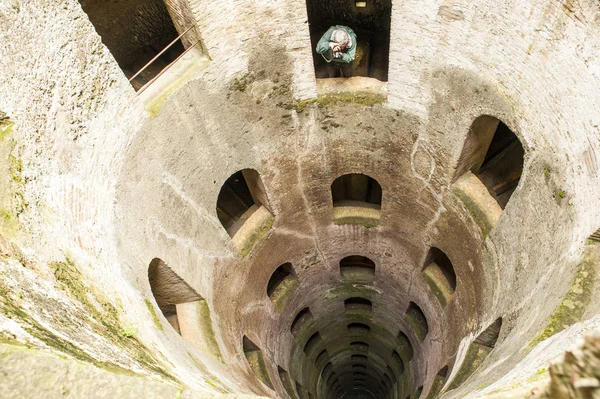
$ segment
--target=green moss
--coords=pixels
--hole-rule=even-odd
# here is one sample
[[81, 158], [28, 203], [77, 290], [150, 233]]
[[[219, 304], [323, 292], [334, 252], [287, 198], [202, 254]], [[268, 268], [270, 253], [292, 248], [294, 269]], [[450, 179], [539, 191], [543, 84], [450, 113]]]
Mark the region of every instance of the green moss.
[[[159, 375], [177, 385], [182, 385], [179, 381], [169, 374], [159, 362], [150, 353], [147, 348], [135, 335], [131, 330], [131, 325], [124, 327], [120, 322], [118, 310], [108, 301], [104, 300], [102, 296], [83, 283], [82, 275], [72, 259], [67, 255], [64, 262], [53, 262], [49, 265], [62, 289], [68, 292], [72, 297], [83, 305], [88, 315], [97, 322], [93, 326], [97, 333], [105, 337], [121, 348], [142, 367], [149, 371]], [[98, 361], [92, 360], [93, 358], [86, 354], [79, 356], [85, 356], [88, 361], [98, 365]], [[64, 342], [59, 342], [59, 348]]]
[[466, 355], [461, 365], [461, 367], [449, 386], [448, 391], [458, 388], [461, 385], [477, 370], [491, 351], [493, 349], [480, 345], [473, 342], [469, 347]]
[[251, 234], [244, 242], [243, 248], [240, 252], [242, 257], [247, 256], [251, 251], [254, 246], [267, 232], [271, 230], [274, 222], [274, 218], [272, 215], [267, 219], [266, 219], [262, 226]]
[[121, 331], [121, 336], [129, 338], [133, 337], [137, 335], [137, 330], [130, 324], [126, 325]]
[[345, 284], [339, 284], [325, 292], [325, 297], [329, 300], [336, 299], [340, 299], [344, 300], [348, 298], [355, 297], [370, 298], [379, 294], [372, 286], [368, 284], [352, 283], [349, 282]]
[[155, 311], [154, 307], [152, 303], [149, 299], [145, 298], [144, 301], [149, 312], [152, 318], [155, 325], [159, 330], [163, 330], [162, 324], [161, 324], [159, 319]]
[[[53, 348], [74, 358], [94, 365], [105, 370], [112, 372], [129, 375], [137, 375], [132, 371], [110, 362], [99, 361], [91, 356], [81, 349], [67, 340], [55, 334], [41, 324], [13, 302], [8, 295], [4, 295], [5, 291], [3, 287], [0, 291], [3, 293], [0, 299], [0, 311], [6, 316], [16, 321], [33, 337], [42, 342], [49, 347]], [[4, 337], [2, 343], [7, 343], [11, 341], [8, 337]], [[15, 344], [16, 340], [11, 342]]]
[[67, 256], [64, 262], [51, 262], [49, 265], [56, 279], [60, 284], [62, 290], [68, 290], [74, 298], [86, 306], [86, 308], [93, 308], [95, 313], [96, 309], [94, 305], [91, 304], [87, 294], [87, 288], [82, 282], [82, 277], [80, 272], [76, 267], [74, 262], [71, 258]]
[[420, 342], [423, 342], [428, 333], [428, 329], [427, 322], [423, 315], [421, 313], [413, 312], [409, 311], [406, 315], [406, 319], [409, 323], [417, 336]]
[[445, 276], [442, 270], [434, 263], [433, 263], [424, 270], [423, 275], [424, 279], [428, 284], [431, 290], [431, 291], [438, 300], [443, 308], [447, 303], [451, 298], [454, 291], [451, 286], [449, 281]]
[[487, 237], [494, 226], [494, 224], [488, 217], [484, 209], [480, 207], [478, 203], [465, 191], [453, 185], [453, 191], [456, 196], [461, 200], [469, 212], [471, 216], [475, 222], [480, 228], [484, 239]]
[[436, 397], [442, 389], [445, 382], [445, 377], [442, 377], [438, 375], [435, 375], [433, 383], [428, 394], [427, 399], [432, 399]]
[[544, 165], [543, 170], [544, 176], [546, 179], [547, 182], [550, 176], [551, 168], [549, 165]]
[[287, 109], [294, 109], [296, 112], [301, 113], [311, 104], [317, 103], [319, 107], [325, 107], [337, 105], [339, 103], [350, 103], [367, 106], [372, 106], [376, 104], [380, 104], [386, 101], [386, 96], [380, 93], [368, 92], [349, 92], [345, 93], [321, 95], [316, 98], [302, 101], [294, 103], [288, 106], [283, 106]]
[[288, 373], [282, 370], [279, 371], [279, 376], [283, 386], [290, 399], [298, 399], [298, 398], [292, 386], [291, 380]]
[[256, 350], [252, 351], [245, 352], [246, 357], [251, 368], [259, 380], [269, 387], [269, 388], [273, 389], [273, 386], [269, 376], [263, 356], [261, 350]]
[[284, 307], [288, 300], [292, 295], [299, 285], [298, 279], [291, 275], [288, 275], [274, 290], [271, 294], [270, 297], [274, 305], [277, 312], [282, 312]]
[[12, 133], [14, 127], [14, 123], [12, 122], [7, 118], [1, 118], [0, 121], [0, 142], [2, 142], [6, 136], [7, 136]]
[[199, 315], [201, 323], [202, 323], [203, 335], [205, 343], [209, 352], [220, 361], [224, 363], [218, 344], [215, 337], [214, 331], [212, 325], [212, 321], [210, 315], [210, 310], [208, 304], [206, 300], [201, 300], [199, 304]]
[[319, 105], [323, 107], [334, 105], [341, 103], [352, 103], [361, 105], [370, 106], [377, 104], [380, 104], [386, 101], [386, 97], [384, 94], [372, 92], [347, 92], [349, 93], [330, 94], [318, 96], [316, 100]]
[[22, 161], [18, 158], [12, 154], [9, 157], [9, 161], [10, 165], [9, 169], [11, 174], [11, 179], [16, 183], [20, 185], [24, 184], [24, 181], [22, 176], [23, 168]]
[[20, 223], [16, 215], [13, 210], [0, 209], [0, 223], [2, 234], [6, 237], [14, 237], [20, 228]]
[[334, 220], [334, 225], [361, 225], [367, 228], [378, 227], [380, 223], [379, 219], [366, 218], [362, 217], [341, 217]]
[[534, 339], [530, 345], [532, 347], [570, 326], [582, 320], [584, 314], [591, 301], [594, 287], [594, 282], [596, 274], [596, 268], [600, 263], [598, 254], [600, 245], [596, 244], [587, 245], [583, 260], [575, 276], [571, 287], [560, 304], [549, 319], [546, 328]]

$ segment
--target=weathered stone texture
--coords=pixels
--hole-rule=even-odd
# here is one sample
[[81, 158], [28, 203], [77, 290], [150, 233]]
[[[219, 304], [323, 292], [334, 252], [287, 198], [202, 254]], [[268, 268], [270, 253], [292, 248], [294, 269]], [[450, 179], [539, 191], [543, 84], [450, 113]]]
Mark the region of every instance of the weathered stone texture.
[[[281, 1], [188, 1], [212, 61], [205, 73], [176, 90], [153, 119], [149, 119], [134, 92], [76, 0], [5, 0], [0, 5], [0, 109], [15, 124], [0, 142], [7, 179], [0, 200], [12, 225], [2, 233], [0, 328], [3, 338], [61, 351], [78, 359], [128, 369], [204, 393], [229, 392], [286, 395], [277, 378], [279, 366], [316, 396], [329, 390], [312, 362], [305, 361], [304, 344], [289, 329], [297, 313], [309, 305], [313, 319], [305, 339], [318, 330], [322, 340], [312, 351], [313, 359], [325, 348], [342, 385], [348, 382], [348, 352], [357, 338], [349, 335], [347, 323], [371, 323], [369, 351], [375, 377], [383, 374], [401, 330], [411, 346], [411, 359], [400, 349], [405, 373], [397, 378], [408, 393], [441, 385], [434, 372], [462, 360], [457, 351], [468, 346], [474, 334], [501, 316], [504, 321], [496, 347], [463, 385], [445, 394], [447, 398], [469, 397], [498, 390], [534, 373], [576, 338], [597, 326], [598, 281], [594, 281], [589, 300], [580, 306], [581, 322], [530, 349], [531, 342], [543, 332], [567, 293], [573, 291], [585, 237], [598, 229], [600, 188], [596, 154], [600, 153], [599, 12], [597, 2], [453, 2], [412, 0], [393, 4], [388, 102], [368, 101], [359, 96], [339, 94], [298, 104], [296, 100], [317, 97], [304, 2]], [[525, 150], [524, 173], [507, 207], [483, 228], [452, 184], [471, 122], [485, 113], [501, 119], [517, 134]], [[214, 330], [210, 348], [188, 344], [157, 312], [148, 277], [148, 264], [158, 256], [207, 303], [203, 322]], [[239, 251], [215, 215], [220, 186], [235, 172], [250, 168], [260, 173], [272, 218], [265, 214], [265, 228]], [[347, 173], [364, 173], [377, 180], [384, 191], [377, 225], [335, 224], [330, 184]], [[421, 275], [431, 245], [441, 249], [452, 261], [457, 279], [456, 291], [443, 309]], [[300, 284], [279, 309], [265, 295], [273, 270], [291, 261]], [[368, 284], [342, 281], [339, 260], [360, 253], [376, 262], [374, 281]], [[242, 338], [245, 334], [262, 349], [260, 373], [268, 376], [275, 390], [256, 379], [243, 352]], [[419, 303], [429, 330], [419, 339], [403, 316], [410, 302]], [[345, 313], [344, 300], [359, 296], [371, 301], [371, 312]], [[40, 331], [50, 331], [57, 340], [40, 339]], [[174, 389], [158, 384], [156, 389], [168, 396]], [[103, 372], [85, 370], [81, 378]], [[84, 388], [74, 380], [73, 393]]]

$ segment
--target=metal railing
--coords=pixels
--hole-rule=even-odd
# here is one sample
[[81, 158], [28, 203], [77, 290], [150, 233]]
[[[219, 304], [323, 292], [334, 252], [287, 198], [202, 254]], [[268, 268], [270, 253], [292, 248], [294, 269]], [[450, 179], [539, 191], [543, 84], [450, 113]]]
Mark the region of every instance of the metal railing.
[[[161, 51], [147, 63], [136, 73], [129, 79], [130, 83], [144, 71], [163, 54], [178, 41], [187, 33], [194, 28], [194, 24], [188, 28], [175, 39], [170, 43]], [[142, 93], [145, 90], [173, 65], [185, 55], [201, 41], [199, 38], [195, 43], [190, 46], [178, 56], [175, 60], [170, 63], [164, 68], [155, 76], [149, 81], [142, 86], [137, 92], [138, 95]]]

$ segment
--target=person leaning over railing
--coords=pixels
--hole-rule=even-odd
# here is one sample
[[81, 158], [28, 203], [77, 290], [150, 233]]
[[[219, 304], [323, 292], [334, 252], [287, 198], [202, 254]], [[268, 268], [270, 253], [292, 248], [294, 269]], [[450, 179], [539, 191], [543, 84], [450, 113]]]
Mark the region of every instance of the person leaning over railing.
[[316, 47], [316, 51], [322, 55], [327, 62], [327, 69], [329, 78], [337, 77], [341, 73], [342, 77], [352, 77], [352, 62], [354, 61], [357, 47], [357, 39], [356, 35], [352, 29], [346, 26], [336, 25], [329, 28], [321, 38]]

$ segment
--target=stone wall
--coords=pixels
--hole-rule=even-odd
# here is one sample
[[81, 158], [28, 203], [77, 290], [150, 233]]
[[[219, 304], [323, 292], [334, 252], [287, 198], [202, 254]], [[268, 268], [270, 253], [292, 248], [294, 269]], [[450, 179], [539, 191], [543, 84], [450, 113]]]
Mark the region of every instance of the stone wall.
[[[498, 390], [535, 370], [524, 363], [541, 365], [567, 345], [565, 338], [543, 341], [556, 325], [573, 324], [569, 341], [597, 325], [598, 279], [581, 289], [579, 277], [596, 269], [597, 257], [583, 258], [584, 239], [598, 229], [600, 188], [596, 155], [600, 151], [597, 105], [600, 94], [598, 5], [590, 0], [572, 4], [536, 0], [525, 5], [514, 2], [454, 3], [409, 1], [393, 5], [388, 103], [381, 105], [353, 95], [298, 104], [296, 100], [317, 96], [304, 2], [189, 1], [212, 61], [207, 73], [176, 91], [152, 121], [77, 1], [13, 0], [0, 4], [0, 90], [0, 109], [15, 125], [2, 131], [0, 149], [5, 175], [0, 196], [2, 211], [0, 330], [4, 339], [62, 353], [111, 371], [134, 372], [205, 393], [230, 392], [284, 397], [285, 388], [277, 378], [279, 367], [316, 396], [326, 389], [313, 365], [304, 361], [303, 346], [288, 329], [297, 312], [309, 305], [322, 339], [337, 354], [346, 343], [346, 326], [336, 323], [348, 295], [363, 294], [373, 302], [374, 335], [405, 330], [416, 352], [406, 372], [406, 388], [423, 386], [425, 395], [436, 382], [435, 373], [447, 365], [452, 376], [460, 348], [466, 348], [475, 335], [499, 317], [505, 320], [495, 349], [468, 381], [445, 397], [468, 397], [494, 380]], [[486, 233], [450, 185], [472, 120], [485, 114], [499, 118], [516, 133], [525, 149], [525, 173], [494, 229]], [[222, 183], [236, 171], [249, 168], [259, 171], [275, 220], [247, 254], [238, 252], [216, 215], [216, 202]], [[184, 341], [161, 315], [148, 282], [148, 265], [159, 257], [207, 302], [203, 322], [211, 326], [216, 353]], [[383, 186], [380, 226], [334, 225], [330, 185], [345, 173], [366, 173]], [[421, 274], [430, 246], [442, 249], [452, 261], [458, 281], [453, 299], [442, 309]], [[339, 259], [359, 253], [376, 261], [376, 279], [371, 287], [344, 285], [339, 273]], [[279, 310], [265, 294], [271, 273], [287, 261], [292, 263], [300, 285]], [[260, 347], [275, 391], [255, 379], [242, 351], [243, 335]], [[411, 302], [417, 303], [428, 320], [429, 332], [421, 344], [403, 315]], [[567, 305], [580, 316], [566, 321], [557, 318]]]

